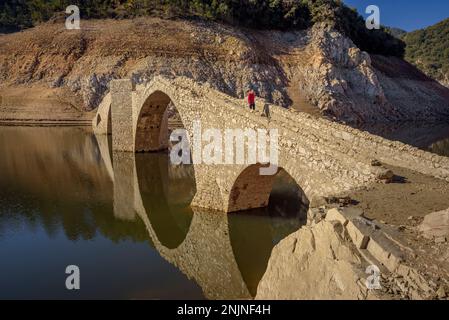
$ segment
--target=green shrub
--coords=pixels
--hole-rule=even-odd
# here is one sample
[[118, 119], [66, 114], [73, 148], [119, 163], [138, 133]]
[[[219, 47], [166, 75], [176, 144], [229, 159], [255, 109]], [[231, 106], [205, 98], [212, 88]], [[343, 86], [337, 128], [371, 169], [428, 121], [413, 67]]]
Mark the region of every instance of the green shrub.
[[405, 58], [414, 64], [429, 75], [438, 80], [449, 73], [449, 18], [431, 27], [406, 34], [403, 38], [407, 45]]

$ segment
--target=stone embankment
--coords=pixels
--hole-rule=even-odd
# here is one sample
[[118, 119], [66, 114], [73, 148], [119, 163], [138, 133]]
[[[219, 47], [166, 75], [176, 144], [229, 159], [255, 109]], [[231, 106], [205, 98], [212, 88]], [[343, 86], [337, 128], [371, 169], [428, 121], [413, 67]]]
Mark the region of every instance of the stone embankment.
[[[389, 227], [381, 223], [364, 218], [362, 211], [353, 207], [325, 208], [310, 209], [308, 224], [304, 227], [279, 243], [274, 249], [265, 274], [258, 287], [257, 299], [409, 299], [447, 299], [447, 275], [437, 275], [433, 278], [425, 277], [425, 267], [414, 262], [417, 254], [423, 255], [425, 253], [415, 251], [403, 243], [401, 238]], [[381, 272], [377, 276], [373, 271], [373, 265]], [[380, 287], [374, 288], [378, 281]]]

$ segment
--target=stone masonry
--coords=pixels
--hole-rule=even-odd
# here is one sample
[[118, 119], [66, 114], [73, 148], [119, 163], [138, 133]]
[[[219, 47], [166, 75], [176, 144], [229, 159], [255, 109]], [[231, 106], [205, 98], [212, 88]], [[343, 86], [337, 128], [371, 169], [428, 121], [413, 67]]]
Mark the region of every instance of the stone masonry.
[[[372, 165], [378, 161], [383, 163], [406, 168], [449, 181], [449, 159], [432, 154], [401, 143], [391, 141], [321, 118], [316, 118], [309, 115], [269, 104], [258, 98], [256, 111], [250, 111], [243, 100], [236, 99], [210, 88], [207, 84], [199, 84], [190, 79], [181, 77], [174, 79], [155, 77], [150, 83], [133, 87], [131, 80], [112, 80], [110, 94], [104, 99], [111, 99], [103, 102], [93, 123], [95, 132], [105, 134], [112, 132], [112, 148], [114, 152], [120, 151], [125, 152], [156, 151], [167, 149], [167, 106], [171, 101], [178, 111], [185, 128], [192, 135], [194, 121], [199, 120], [203, 130], [213, 128], [222, 130], [229, 129], [279, 129], [279, 166], [294, 178], [312, 204], [323, 197], [334, 195], [391, 178], [391, 172], [381, 166]], [[218, 165], [196, 164], [195, 169], [197, 193], [191, 205], [227, 212], [231, 212], [266, 206], [271, 189], [272, 178], [255, 174], [255, 165]], [[260, 116], [264, 107], [270, 107], [270, 118]], [[111, 115], [111, 127], [104, 124]]]

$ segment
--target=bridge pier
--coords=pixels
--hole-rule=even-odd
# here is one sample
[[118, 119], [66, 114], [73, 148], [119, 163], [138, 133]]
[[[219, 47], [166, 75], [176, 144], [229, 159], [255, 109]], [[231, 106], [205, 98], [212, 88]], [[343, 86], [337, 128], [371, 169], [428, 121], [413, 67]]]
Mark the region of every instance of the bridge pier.
[[219, 211], [223, 211], [224, 206], [223, 199], [222, 190], [219, 186], [216, 180], [216, 176], [211, 174], [206, 165], [195, 165], [196, 194], [193, 199], [191, 204], [193, 207], [206, 208], [213, 210]]
[[134, 136], [133, 129], [134, 125], [133, 120], [133, 103], [132, 98], [133, 86], [131, 80], [125, 79], [127, 80], [117, 80], [111, 81], [110, 96], [111, 94], [111, 115], [113, 131], [112, 140], [112, 147], [113, 151], [117, 151], [134, 152]]

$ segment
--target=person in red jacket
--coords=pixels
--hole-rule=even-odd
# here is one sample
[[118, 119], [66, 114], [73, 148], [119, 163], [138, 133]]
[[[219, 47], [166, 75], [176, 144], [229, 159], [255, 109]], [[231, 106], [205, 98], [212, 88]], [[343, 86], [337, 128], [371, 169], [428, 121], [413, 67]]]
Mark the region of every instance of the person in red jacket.
[[251, 110], [255, 110], [255, 93], [251, 88], [247, 93], [248, 99], [248, 103], [249, 107]]

